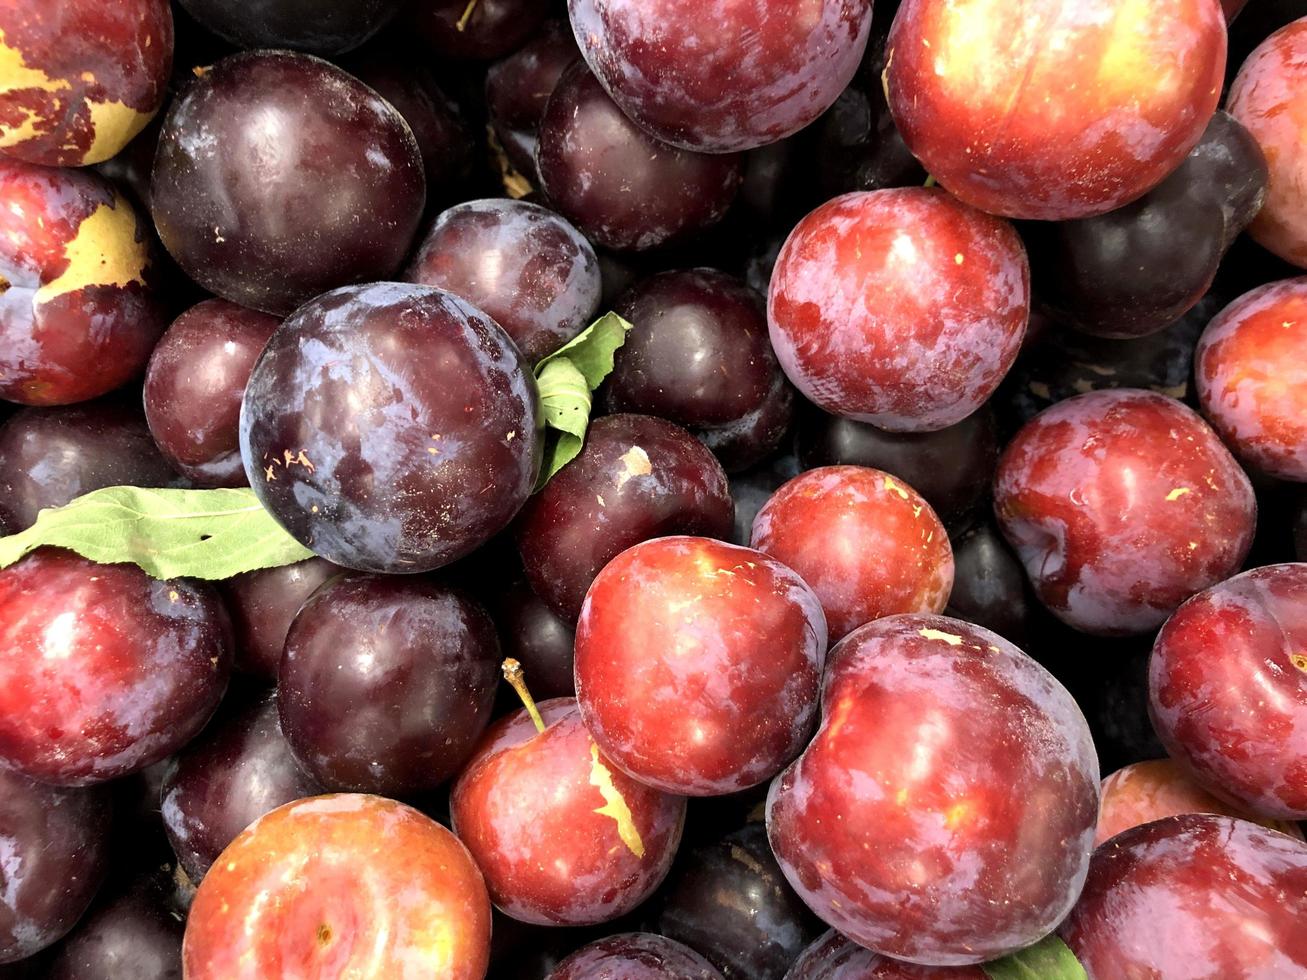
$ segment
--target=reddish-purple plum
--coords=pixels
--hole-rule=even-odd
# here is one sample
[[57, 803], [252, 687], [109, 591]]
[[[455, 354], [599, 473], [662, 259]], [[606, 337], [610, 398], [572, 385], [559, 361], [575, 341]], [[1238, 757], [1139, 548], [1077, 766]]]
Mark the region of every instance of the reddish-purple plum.
[[722, 975], [705, 959], [685, 945], [664, 937], [648, 933], [624, 933], [598, 940], [580, 949], [561, 962], [549, 975], [547, 980], [685, 980], [723, 980]]
[[978, 966], [932, 967], [908, 963], [882, 956], [856, 943], [834, 930], [830, 930], [811, 945], [796, 959], [783, 980], [987, 980], [987, 974]]
[[232, 621], [236, 643], [235, 664], [237, 669], [269, 682], [276, 681], [286, 637], [293, 619], [310, 595], [321, 585], [344, 570], [328, 561], [314, 557], [301, 562], [243, 573], [218, 584]]

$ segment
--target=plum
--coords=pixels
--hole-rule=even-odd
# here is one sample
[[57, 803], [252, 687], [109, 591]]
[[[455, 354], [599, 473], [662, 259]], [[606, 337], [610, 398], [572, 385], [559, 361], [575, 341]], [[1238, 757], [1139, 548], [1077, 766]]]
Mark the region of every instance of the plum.
[[623, 933], [601, 939], [583, 947], [561, 962], [549, 975], [548, 980], [604, 980], [619, 977], [623, 980], [722, 980], [722, 975], [705, 959], [685, 945], [664, 937], [647, 933]]
[[309, 596], [321, 585], [345, 570], [316, 556], [301, 562], [243, 573], [220, 583], [219, 587], [231, 617], [236, 641], [235, 665], [237, 669], [269, 682], [276, 681], [286, 637], [293, 619]]

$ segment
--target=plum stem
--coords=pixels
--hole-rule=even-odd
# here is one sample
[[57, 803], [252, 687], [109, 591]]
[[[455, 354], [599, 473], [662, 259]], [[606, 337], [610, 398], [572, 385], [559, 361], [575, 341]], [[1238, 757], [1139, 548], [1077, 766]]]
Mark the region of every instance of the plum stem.
[[530, 694], [525, 682], [523, 669], [519, 661], [513, 658], [506, 658], [503, 662], [501, 669], [504, 677], [512, 687], [522, 701], [538, 732], [543, 732], [546, 726], [534, 701]]
[[468, 23], [478, 4], [479, 0], [469, 0], [469, 1], [462, 14], [456, 24], [456, 28], [460, 33], [465, 30]]
[[928, 189], [937, 186], [936, 178], [932, 175], [928, 175], [925, 181], [923, 186]]

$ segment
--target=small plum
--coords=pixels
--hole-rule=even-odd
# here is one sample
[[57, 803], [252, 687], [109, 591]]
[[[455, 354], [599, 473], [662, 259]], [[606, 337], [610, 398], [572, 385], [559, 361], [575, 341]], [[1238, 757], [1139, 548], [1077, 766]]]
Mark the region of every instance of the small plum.
[[562, 961], [549, 975], [547, 980], [640, 980], [722, 980], [722, 975], [705, 959], [685, 945], [664, 937], [648, 933], [626, 933], [607, 937], [583, 947]]

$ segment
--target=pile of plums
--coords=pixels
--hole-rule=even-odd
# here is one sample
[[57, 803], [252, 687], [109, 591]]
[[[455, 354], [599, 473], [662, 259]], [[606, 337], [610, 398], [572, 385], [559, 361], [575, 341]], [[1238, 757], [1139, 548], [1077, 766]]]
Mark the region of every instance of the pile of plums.
[[[1079, 0], [0, 0], [0, 980], [976, 980], [1017, 975], [1116, 980], [1304, 980], [1307, 972], [1307, 0]], [[154, 578], [131, 561], [99, 563], [43, 538], [37, 516], [101, 489], [125, 485], [201, 501], [233, 489], [275, 531], [314, 557], [225, 577]], [[78, 533], [148, 552], [155, 522], [133, 516], [93, 521]], [[560, 470], [560, 418], [589, 406], [584, 443]], [[609, 358], [586, 329], [606, 315], [621, 344]], [[583, 379], [579, 395], [547, 382], [546, 364]]]

